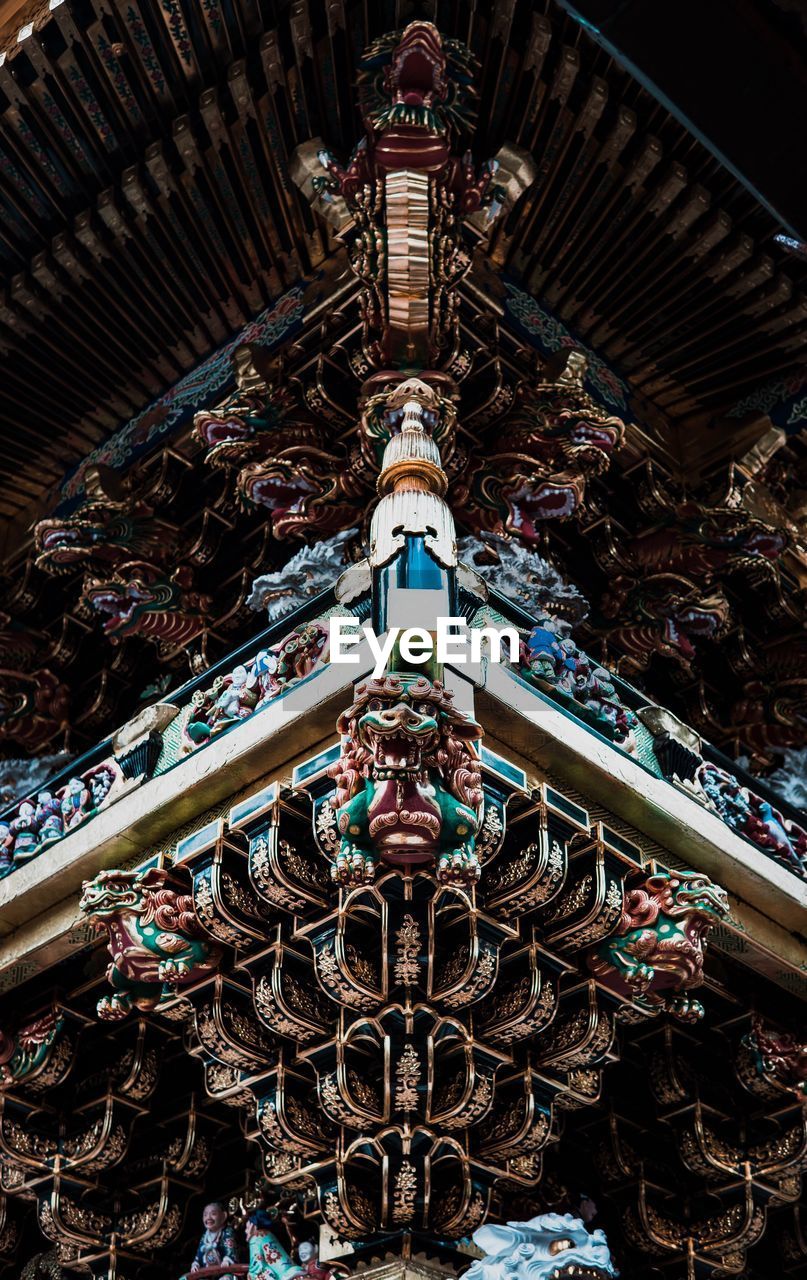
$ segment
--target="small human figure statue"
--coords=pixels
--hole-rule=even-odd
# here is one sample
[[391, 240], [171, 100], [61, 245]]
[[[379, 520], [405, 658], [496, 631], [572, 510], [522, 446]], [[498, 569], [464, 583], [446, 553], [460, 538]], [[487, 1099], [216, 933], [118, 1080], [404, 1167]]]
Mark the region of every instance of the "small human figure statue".
[[300, 1264], [299, 1275], [307, 1280], [331, 1280], [335, 1273], [333, 1269], [326, 1263], [319, 1262], [317, 1245], [311, 1241], [303, 1241], [298, 1245], [297, 1252]]
[[292, 1261], [287, 1251], [280, 1243], [273, 1231], [274, 1221], [271, 1215], [264, 1209], [257, 1209], [250, 1214], [245, 1224], [245, 1234], [249, 1249], [249, 1278], [263, 1280], [290, 1280], [290, 1277], [300, 1274], [300, 1267]]
[[35, 817], [37, 825], [39, 844], [42, 845], [58, 839], [64, 834], [64, 826], [59, 802], [50, 791], [45, 790], [39, 793], [35, 812]]
[[67, 791], [61, 802], [61, 811], [63, 816], [65, 831], [75, 827], [87, 817], [92, 806], [92, 799], [89, 791], [81, 777], [75, 777], [70, 779], [67, 785]]
[[0, 878], [2, 878], [14, 869], [13, 850], [14, 839], [11, 829], [10, 823], [4, 820], [0, 822]]
[[17, 816], [12, 820], [10, 827], [14, 840], [13, 850], [15, 863], [28, 858], [35, 852], [39, 842], [38, 832], [35, 817], [35, 805], [30, 801], [23, 801], [19, 807]]
[[254, 661], [254, 670], [260, 692], [259, 707], [273, 699], [281, 689], [276, 677], [279, 664], [277, 653], [267, 649], [263, 649], [258, 652]]
[[211, 728], [215, 732], [240, 719], [247, 718], [254, 710], [259, 697], [254, 690], [256, 682], [255, 675], [249, 673], [244, 665], [237, 665], [232, 671], [230, 683], [224, 686], [215, 701], [210, 717]]
[[208, 1203], [204, 1208], [202, 1218], [205, 1229], [200, 1241], [190, 1269], [189, 1275], [204, 1268], [222, 1266], [239, 1261], [240, 1250], [235, 1230], [228, 1222], [227, 1210], [220, 1201]]

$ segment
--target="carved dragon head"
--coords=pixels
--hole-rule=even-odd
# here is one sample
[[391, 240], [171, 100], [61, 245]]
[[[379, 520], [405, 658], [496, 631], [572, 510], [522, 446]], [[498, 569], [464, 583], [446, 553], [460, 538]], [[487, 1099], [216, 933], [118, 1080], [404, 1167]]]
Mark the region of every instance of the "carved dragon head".
[[366, 50], [362, 59], [359, 81], [361, 108], [366, 127], [378, 134], [394, 131], [418, 131], [434, 139], [458, 134], [468, 127], [473, 118], [473, 92], [471, 85], [475, 61], [467, 47], [458, 41], [443, 38], [432, 22], [414, 21], [403, 30], [386, 34], [375, 40]]
[[340, 490], [339, 473], [346, 464], [318, 447], [308, 446], [290, 448], [246, 465], [239, 473], [237, 484], [238, 493], [247, 504], [267, 508], [271, 513], [272, 530], [279, 539], [304, 537], [311, 533], [328, 534], [343, 530], [356, 522], [357, 505], [347, 500]]
[[86, 497], [74, 512], [40, 520], [34, 528], [35, 564], [52, 575], [69, 572], [78, 564], [112, 564], [160, 549], [168, 555], [177, 530], [164, 522], [154, 520], [152, 508], [136, 500], [126, 482], [110, 466], [98, 465], [88, 469], [85, 481]]
[[581, 1219], [566, 1214], [546, 1213], [523, 1223], [512, 1222], [505, 1225], [487, 1224], [473, 1233], [474, 1243], [485, 1252], [485, 1256], [473, 1262], [466, 1274], [467, 1280], [611, 1280], [619, 1274], [612, 1261], [604, 1231], [589, 1232]]
[[190, 590], [190, 571], [181, 565], [169, 578], [154, 564], [142, 561], [132, 561], [117, 568], [114, 573], [102, 579], [92, 578], [84, 582], [84, 596], [91, 609], [104, 617], [103, 630], [115, 643], [127, 636], [140, 635], [170, 645], [176, 646], [187, 642], [203, 630], [205, 610], [210, 602], [208, 597]]
[[721, 588], [715, 587], [708, 591], [701, 590], [694, 582], [674, 574], [660, 573], [646, 576], [640, 580], [623, 576], [615, 578], [602, 598], [601, 609], [604, 617], [616, 620], [607, 634], [637, 667], [644, 668], [653, 653], [674, 658], [687, 668], [696, 656], [695, 641], [702, 639], [714, 639], [724, 633], [730, 620], [730, 605]]

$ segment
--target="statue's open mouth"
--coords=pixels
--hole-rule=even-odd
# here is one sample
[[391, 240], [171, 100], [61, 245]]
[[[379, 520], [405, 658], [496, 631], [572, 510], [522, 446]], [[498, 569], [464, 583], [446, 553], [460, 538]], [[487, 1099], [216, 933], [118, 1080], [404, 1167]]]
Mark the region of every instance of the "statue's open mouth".
[[123, 627], [131, 621], [136, 607], [141, 598], [137, 594], [128, 604], [116, 591], [100, 589], [89, 591], [90, 604], [98, 612], [109, 615], [103, 622], [103, 631], [108, 633]]
[[58, 548], [72, 544], [79, 543], [81, 540], [77, 531], [63, 527], [48, 530], [44, 533], [41, 540], [43, 550], [48, 550], [52, 548]]
[[572, 1264], [565, 1266], [561, 1266], [555, 1269], [548, 1275], [547, 1280], [610, 1280], [609, 1273], [602, 1269], [579, 1264]]
[[[686, 659], [691, 660], [695, 655], [695, 651], [686, 634], [680, 630], [673, 618], [666, 618], [664, 625], [664, 633], [667, 643], [678, 650]], [[705, 631], [701, 634], [710, 634]]]
[[255, 503], [273, 510], [296, 514], [303, 514], [305, 503], [318, 492], [317, 487], [299, 474], [292, 480], [277, 474], [254, 478], [248, 488], [248, 497]]
[[419, 771], [422, 766], [422, 742], [407, 734], [393, 731], [385, 732], [374, 728], [374, 762], [377, 769], [390, 769], [396, 772], [407, 771]]
[[785, 539], [773, 532], [760, 531], [751, 535], [745, 549], [748, 554], [760, 556], [770, 560], [776, 560], [785, 548]]
[[543, 480], [533, 488], [525, 484], [519, 488], [503, 494], [510, 510], [506, 525], [507, 529], [528, 541], [537, 541], [539, 537], [538, 525], [544, 520], [563, 518], [572, 514], [579, 502], [579, 495], [573, 485], [557, 485]]
[[418, 45], [404, 55], [400, 69], [399, 90], [402, 100], [408, 105], [428, 105], [434, 88], [435, 69], [439, 63], [430, 57], [424, 46]]
[[247, 427], [238, 417], [226, 418], [216, 418], [210, 417], [201, 422], [196, 430], [212, 452], [222, 445], [239, 444], [249, 439], [254, 435], [254, 431]]
[[442, 97], [445, 93], [445, 59], [440, 39], [427, 24], [416, 23], [406, 31], [396, 53], [391, 71], [391, 79], [397, 90], [397, 99], [409, 105], [430, 107], [434, 96]]
[[599, 428], [581, 419], [577, 421], [571, 431], [570, 438], [575, 445], [592, 446], [608, 455], [612, 452], [617, 442], [618, 434], [616, 430], [603, 427]]

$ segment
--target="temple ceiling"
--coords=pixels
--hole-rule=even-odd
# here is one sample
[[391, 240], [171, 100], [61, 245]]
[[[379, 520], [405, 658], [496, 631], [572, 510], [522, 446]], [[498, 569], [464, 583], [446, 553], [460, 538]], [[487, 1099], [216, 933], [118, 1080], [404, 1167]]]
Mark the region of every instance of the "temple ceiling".
[[[371, 39], [412, 17], [413, 5], [336, 3], [128, 4], [94, 1], [20, 10], [27, 23], [11, 41], [0, 71], [4, 181], [0, 260], [6, 283], [0, 326], [6, 370], [0, 411], [8, 432], [0, 506], [16, 542], [34, 514], [41, 514], [67, 470], [307, 275], [334, 268], [338, 250], [324, 223], [310, 211], [289, 180], [289, 161], [296, 146], [315, 136], [342, 158], [353, 148], [357, 127], [356, 56]], [[474, 154], [482, 160], [510, 141], [532, 153], [539, 171], [530, 192], [493, 235], [485, 266], [539, 303], [531, 325], [559, 325], [598, 354], [629, 387], [636, 415], [682, 471], [735, 454], [744, 415], [764, 412], [752, 397], [764, 384], [792, 379], [804, 354], [806, 305], [799, 292], [806, 268], [772, 239], [781, 227], [729, 171], [558, 7], [511, 1], [502, 5], [426, 5], [445, 33], [465, 39], [481, 60]]]
[[[0, 735], [7, 754], [85, 748], [133, 711], [140, 697], [217, 660], [255, 628], [248, 601], [255, 574], [280, 568], [304, 544], [355, 534], [342, 550], [359, 555], [376, 487], [371, 441], [355, 402], [376, 358], [366, 347], [363, 293], [355, 274], [356, 232], [310, 199], [315, 146], [345, 164], [361, 131], [357, 71], [362, 49], [415, 12], [398, 4], [88, 4], [24, 8], [0, 68], [0, 150], [5, 167], [0, 257], [7, 284], [0, 306], [4, 440], [0, 492], [7, 558], [0, 661], [14, 698]], [[446, 34], [466, 40], [478, 57], [476, 115], [464, 127], [477, 166], [496, 155], [512, 166], [515, 196], [491, 230], [473, 213], [463, 224], [465, 264], [441, 366], [456, 386], [456, 449], [448, 461], [453, 512], [463, 535], [509, 539], [510, 578], [534, 586], [533, 552], [542, 555], [580, 590], [573, 616], [591, 653], [675, 709], [719, 745], [765, 769], [803, 744], [804, 517], [807, 465], [803, 436], [804, 262], [775, 238], [782, 228], [761, 201], [559, 6], [523, 3], [426, 6]], [[222, 443], [222, 414], [244, 438]], [[283, 422], [273, 454], [262, 433]]]

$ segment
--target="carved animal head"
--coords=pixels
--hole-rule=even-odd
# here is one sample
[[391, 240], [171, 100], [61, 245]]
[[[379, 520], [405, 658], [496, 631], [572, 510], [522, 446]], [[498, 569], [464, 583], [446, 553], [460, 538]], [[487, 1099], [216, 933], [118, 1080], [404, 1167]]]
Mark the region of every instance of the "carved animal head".
[[107, 919], [122, 912], [141, 914], [145, 911], [149, 891], [158, 890], [164, 885], [168, 872], [153, 868], [145, 872], [110, 870], [102, 871], [92, 880], [83, 882], [79, 908], [98, 928], [103, 928]]
[[608, 468], [612, 454], [624, 442], [625, 425], [622, 419], [601, 409], [584, 388], [583, 384], [588, 362], [582, 352], [572, 350], [566, 354], [564, 366], [554, 381], [540, 380], [526, 384], [519, 390], [510, 430], [504, 435], [507, 443], [517, 439], [547, 460], [551, 457], [591, 474], [598, 474]]
[[307, 446], [290, 448], [280, 453], [247, 464], [239, 473], [237, 484], [238, 494], [247, 504], [268, 508], [271, 513], [272, 530], [279, 539], [303, 537], [312, 532], [330, 533], [345, 529], [356, 520], [357, 506], [338, 499], [338, 472], [345, 464], [321, 449]]
[[268, 388], [263, 395], [235, 393], [221, 409], [200, 411], [194, 415], [194, 436], [206, 448], [205, 463], [217, 467], [242, 465], [269, 447], [269, 435], [273, 429], [279, 429], [284, 415], [290, 406], [290, 397]]
[[713, 639], [722, 634], [728, 625], [730, 614], [730, 606], [722, 591], [718, 589], [693, 601], [672, 601], [660, 609], [662, 621], [664, 643], [679, 654], [687, 662], [696, 656], [692, 639]]
[[[192, 896], [177, 890], [176, 883], [170, 884], [170, 872], [161, 868], [151, 868], [144, 872], [111, 870], [101, 872], [91, 881], [83, 882], [79, 908], [98, 929], [114, 927], [114, 921], [122, 915], [138, 915], [142, 928], [154, 923], [157, 931], [177, 932], [189, 937], [203, 937], [193, 906]], [[165, 945], [164, 938], [156, 937], [155, 942]]]
[[39, 750], [66, 726], [69, 707], [69, 690], [51, 671], [43, 670], [28, 673], [0, 668], [0, 742], [7, 739], [25, 746], [31, 753]]
[[644, 668], [654, 652], [675, 659], [687, 668], [696, 656], [695, 640], [716, 638], [726, 630], [730, 619], [730, 606], [721, 588], [717, 587], [708, 592], [702, 591], [690, 580], [674, 574], [658, 573], [639, 579], [623, 576], [615, 578], [602, 598], [601, 609], [604, 616], [615, 621], [607, 634], [637, 667]]
[[469, 1280], [610, 1280], [619, 1274], [613, 1264], [605, 1235], [602, 1230], [588, 1232], [582, 1220], [566, 1214], [549, 1213], [532, 1218], [529, 1222], [482, 1226], [473, 1235], [474, 1243], [484, 1250], [486, 1256], [473, 1262], [466, 1274]]
[[442, 776], [448, 788], [461, 800], [480, 812], [484, 799], [476, 754], [472, 747], [482, 736], [481, 726], [453, 706], [453, 694], [439, 681], [432, 682], [423, 677], [390, 675], [379, 679], [368, 679], [357, 686], [355, 703], [340, 717], [337, 728], [349, 738], [342, 756], [333, 773], [337, 778], [337, 804], [341, 804], [353, 794], [360, 780], [371, 773], [378, 778], [394, 777], [433, 769]]
[[461, 539], [458, 548], [461, 559], [475, 569], [499, 592], [536, 613], [545, 609], [554, 616], [576, 624], [588, 614], [588, 603], [575, 585], [564, 580], [551, 563], [514, 539], [488, 534], [480, 540], [472, 538]]
[[245, 461], [256, 451], [256, 438], [262, 405], [259, 400], [247, 405], [241, 397], [237, 405], [216, 410], [203, 410], [194, 415], [194, 436], [206, 448], [205, 463], [214, 466], [236, 465]]
[[538, 542], [541, 535], [541, 524], [547, 520], [561, 520], [570, 518], [583, 502], [585, 491], [585, 481], [583, 476], [572, 472], [561, 472], [547, 476], [523, 466], [524, 459], [515, 473], [513, 483], [501, 487], [501, 495], [507, 510], [505, 525], [506, 531], [529, 544]]
[[440, 448], [443, 467], [449, 464], [455, 448], [456, 409], [452, 399], [418, 378], [408, 378], [392, 386], [388, 379], [380, 390], [368, 396], [363, 404], [360, 425], [361, 450], [366, 461], [375, 472], [379, 469], [385, 447], [389, 440], [400, 428], [403, 421], [405, 405], [413, 400], [420, 406], [420, 420], [425, 431], [430, 434]]
[[51, 573], [67, 572], [76, 564], [94, 555], [112, 557], [113, 548], [125, 546], [127, 536], [131, 531], [130, 522], [120, 517], [113, 519], [100, 509], [93, 518], [88, 510], [83, 514], [43, 520], [36, 525], [34, 535], [37, 567]]
[[67, 573], [78, 564], [105, 564], [116, 563], [127, 557], [144, 554], [159, 547], [165, 550], [176, 530], [163, 522], [153, 520], [153, 511], [143, 503], [138, 503], [122, 478], [110, 467], [98, 465], [88, 469], [85, 480], [86, 498], [73, 513], [40, 520], [33, 531], [37, 567], [53, 574]]
[[345, 570], [347, 545], [359, 532], [353, 527], [312, 545], [305, 545], [291, 557], [281, 569], [260, 576], [253, 581], [251, 593], [247, 600], [249, 607], [256, 610], [266, 609], [269, 621], [273, 621], [294, 609], [306, 599], [318, 594], [331, 584]]
[[656, 900], [662, 913], [673, 918], [687, 917], [691, 922], [700, 917], [706, 923], [713, 925], [727, 916], [730, 909], [726, 891], [702, 872], [681, 870], [668, 873], [659, 873], [646, 879], [643, 887], [650, 898]]
[[431, 705], [426, 703], [414, 704], [402, 694], [398, 699], [381, 697], [370, 699], [367, 709], [358, 722], [360, 743], [373, 755], [373, 770], [376, 777], [383, 778], [421, 770], [425, 753], [436, 744], [438, 733], [438, 722]]
[[735, 560], [742, 561], [746, 556], [776, 562], [788, 544], [788, 537], [782, 530], [774, 528], [744, 512], [717, 509], [706, 514], [697, 524], [697, 538], [707, 546], [725, 549]]
[[572, 471], [552, 472], [550, 467], [524, 452], [503, 452], [481, 464], [472, 458], [464, 478], [467, 484], [467, 499], [463, 504], [463, 520], [479, 536], [511, 537], [528, 546], [538, 543], [541, 537], [541, 527], [544, 521], [569, 519], [583, 502], [585, 491], [585, 477]]
[[472, 98], [470, 89], [474, 60], [469, 50], [457, 40], [445, 40], [432, 23], [414, 20], [404, 30], [383, 35], [370, 45], [363, 56], [359, 83], [363, 116], [367, 125], [378, 133], [393, 129], [417, 129], [436, 138], [460, 130], [469, 124], [472, 117]]
[[392, 55], [392, 60], [385, 73], [385, 87], [396, 103], [429, 106], [446, 98], [448, 90], [445, 78], [446, 62], [440, 34], [432, 23], [415, 21], [406, 27]]
[[190, 585], [190, 571], [182, 565], [169, 578], [156, 566], [148, 562], [133, 561], [119, 567], [114, 573], [102, 579], [94, 578], [85, 581], [84, 596], [91, 608], [104, 617], [103, 631], [115, 642], [124, 637], [138, 634], [176, 645], [187, 642], [203, 629], [205, 609], [210, 602], [209, 598], [187, 589]]
[[755, 1015], [752, 1022], [752, 1029], [744, 1041], [751, 1050], [760, 1075], [771, 1077], [786, 1088], [801, 1094], [807, 1094], [807, 1043], [802, 1042], [790, 1033], [777, 1031], [766, 1025], [760, 1015]]

